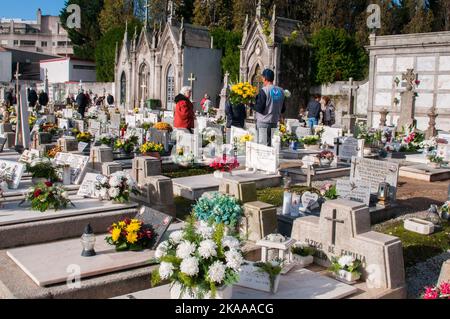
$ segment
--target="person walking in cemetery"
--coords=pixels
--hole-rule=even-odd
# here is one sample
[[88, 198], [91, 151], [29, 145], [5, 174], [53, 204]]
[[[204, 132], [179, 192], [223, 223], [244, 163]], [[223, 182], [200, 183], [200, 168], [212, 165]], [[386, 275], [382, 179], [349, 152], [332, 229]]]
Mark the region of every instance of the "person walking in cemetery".
[[39, 94], [39, 102], [40, 106], [46, 107], [47, 106], [49, 102], [49, 98], [47, 93], [42, 90], [41, 90]]
[[114, 97], [110, 94], [108, 92], [107, 98], [107, 102], [109, 106], [113, 106], [114, 104]]
[[320, 103], [321, 97], [319, 94], [315, 94], [313, 98], [308, 104], [306, 110], [308, 114], [308, 127], [313, 127], [317, 125], [318, 125], [320, 117], [321, 109], [321, 105]]
[[29, 107], [33, 108], [35, 107], [37, 102], [38, 102], [38, 96], [36, 92], [32, 87], [28, 92], [28, 97]]
[[284, 90], [281, 88], [273, 84], [275, 77], [275, 75], [273, 71], [269, 69], [265, 69], [262, 74], [264, 85], [257, 96], [254, 108], [256, 112], [255, 119], [256, 119], [257, 137], [258, 143], [264, 145], [271, 146], [273, 134], [278, 127], [278, 124], [282, 116], [286, 110]]
[[86, 95], [85, 95], [83, 90], [81, 90], [76, 99], [76, 103], [78, 107], [78, 113], [80, 113], [82, 117], [83, 119], [88, 103]]
[[227, 121], [226, 126], [227, 129], [231, 129], [232, 125], [233, 126], [241, 128], [244, 128], [245, 124], [246, 117], [247, 117], [245, 105], [241, 104], [233, 105], [228, 101], [225, 106], [225, 112]]
[[210, 109], [212, 106], [212, 102], [209, 95], [207, 94], [206, 93], [204, 97], [201, 101], [200, 105], [202, 109], [204, 114], [206, 115], [208, 114]]
[[5, 94], [5, 101], [7, 106], [9, 107], [13, 105], [14, 105], [14, 92], [12, 88], [8, 90]]
[[176, 105], [174, 115], [174, 128], [180, 130], [188, 130], [191, 134], [193, 133], [195, 118], [194, 107], [190, 99], [192, 90], [191, 87], [182, 87], [180, 94], [175, 97], [175, 101]]
[[333, 103], [329, 97], [327, 96], [323, 96], [321, 100], [321, 105], [323, 116], [323, 124], [326, 126], [330, 126], [330, 127], [335, 124], [335, 107]]

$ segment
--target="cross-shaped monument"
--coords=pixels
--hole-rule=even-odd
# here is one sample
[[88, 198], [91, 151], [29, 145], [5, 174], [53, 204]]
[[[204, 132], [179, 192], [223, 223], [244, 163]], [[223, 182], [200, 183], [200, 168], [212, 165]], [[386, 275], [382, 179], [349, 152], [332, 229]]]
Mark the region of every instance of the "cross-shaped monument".
[[332, 239], [331, 240], [331, 244], [334, 245], [336, 244], [336, 227], [338, 223], [344, 224], [346, 222], [343, 220], [337, 219], [337, 211], [335, 208], [333, 211], [333, 214], [331, 218], [330, 217], [326, 217], [325, 219], [332, 222], [332, 230], [331, 235]]
[[194, 98], [194, 83], [197, 79], [193, 73], [190, 73], [190, 77], [188, 79], [192, 91], [191, 92], [191, 99], [193, 102]]
[[225, 107], [228, 100], [230, 91], [229, 86], [229, 77], [230, 75], [228, 71], [226, 71], [224, 78], [224, 85], [221, 91], [220, 98], [219, 110], [217, 115], [218, 117], [223, 116], [225, 116]]
[[358, 85], [354, 84], [353, 78], [349, 78], [349, 84], [343, 86], [343, 89], [348, 90], [348, 98], [349, 100], [347, 110], [346, 110], [344, 115], [342, 118], [342, 124], [343, 128], [349, 130], [347, 131], [353, 133], [353, 130], [355, 126], [356, 121], [356, 117], [354, 115], [354, 105], [355, 91], [360, 88], [359, 87]]
[[414, 71], [414, 69], [407, 69], [406, 73], [402, 74], [402, 78], [406, 83], [406, 91], [401, 93], [401, 98], [400, 117], [397, 123], [397, 128], [400, 130], [404, 129], [406, 130], [410, 127], [414, 125], [415, 121], [415, 116], [414, 118], [415, 110], [415, 98], [416, 98], [414, 89], [415, 87], [415, 82], [417, 78], [417, 74]]

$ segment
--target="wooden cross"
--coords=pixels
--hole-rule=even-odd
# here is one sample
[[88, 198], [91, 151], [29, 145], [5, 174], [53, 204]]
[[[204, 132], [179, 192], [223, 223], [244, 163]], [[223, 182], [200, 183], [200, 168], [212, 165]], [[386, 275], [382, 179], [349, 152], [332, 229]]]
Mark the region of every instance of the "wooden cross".
[[349, 78], [349, 85], [345, 85], [344, 84], [343, 89], [348, 89], [349, 103], [349, 104], [347, 112], [348, 115], [352, 115], [354, 114], [353, 110], [354, 100], [354, 90], [360, 89], [358, 85], [354, 85], [353, 78]]
[[332, 245], [335, 245], [336, 241], [336, 227], [337, 223], [345, 224], [344, 220], [338, 220], [337, 217], [337, 210], [335, 209], [333, 209], [333, 216], [332, 218], [326, 217], [325, 219], [332, 222]]
[[188, 78], [189, 83], [190, 81], [191, 91], [192, 89], [191, 96], [192, 101], [194, 97], [194, 82], [197, 80], [193, 73], [190, 73], [190, 78]]

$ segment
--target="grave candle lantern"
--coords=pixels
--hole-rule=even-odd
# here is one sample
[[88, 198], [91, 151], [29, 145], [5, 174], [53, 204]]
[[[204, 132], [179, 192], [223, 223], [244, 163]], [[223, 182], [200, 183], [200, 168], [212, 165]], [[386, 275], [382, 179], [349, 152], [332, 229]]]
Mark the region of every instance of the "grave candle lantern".
[[83, 250], [81, 255], [84, 257], [91, 257], [96, 255], [96, 253], [94, 249], [95, 242], [96, 240], [92, 228], [90, 224], [88, 224], [85, 229], [83, 234], [81, 238], [81, 242], [82, 244]]
[[384, 182], [379, 184], [378, 193], [378, 201], [381, 205], [385, 206], [388, 204], [389, 200], [389, 190], [390, 186], [388, 183]]

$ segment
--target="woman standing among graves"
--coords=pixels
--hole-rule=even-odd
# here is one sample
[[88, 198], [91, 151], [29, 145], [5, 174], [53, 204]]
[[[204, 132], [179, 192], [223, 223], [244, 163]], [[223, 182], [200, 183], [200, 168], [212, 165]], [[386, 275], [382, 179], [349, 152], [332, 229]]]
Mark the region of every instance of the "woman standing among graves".
[[335, 107], [334, 105], [328, 96], [323, 96], [321, 100], [322, 109], [323, 117], [323, 124], [326, 126], [331, 126], [335, 124]]
[[175, 101], [176, 105], [174, 115], [174, 128], [180, 130], [188, 130], [191, 134], [193, 133], [195, 118], [194, 107], [190, 99], [192, 90], [191, 87], [183, 87], [179, 95], [175, 96]]

